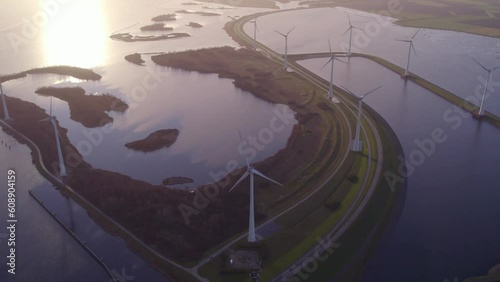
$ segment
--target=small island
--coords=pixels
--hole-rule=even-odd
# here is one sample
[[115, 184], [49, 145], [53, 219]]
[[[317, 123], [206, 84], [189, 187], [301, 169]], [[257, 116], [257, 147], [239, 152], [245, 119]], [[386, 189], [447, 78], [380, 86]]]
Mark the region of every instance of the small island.
[[187, 37], [191, 35], [187, 33], [176, 33], [164, 34], [156, 36], [143, 36], [133, 35], [129, 33], [117, 33], [119, 34], [114, 34], [110, 36], [111, 39], [121, 41], [127, 42], [148, 41], [153, 41], [171, 39], [186, 37]]
[[144, 26], [139, 29], [142, 31], [171, 31], [174, 29], [171, 27], [166, 27], [164, 23], [155, 23], [153, 24]]
[[189, 14], [197, 14], [203, 16], [221, 16], [221, 14], [209, 12], [200, 11], [182, 10], [178, 10], [180, 11], [176, 11], [176, 13]]
[[173, 14], [163, 14], [152, 18], [151, 20], [155, 22], [171, 21], [175, 21], [176, 19], [176, 14], [172, 13]]
[[188, 24], [186, 25], [194, 28], [200, 28], [204, 26], [200, 24], [195, 22], [191, 22]]
[[70, 118], [88, 128], [100, 127], [114, 120], [105, 112], [109, 111], [124, 112], [129, 106], [120, 99], [109, 94], [86, 95], [84, 89], [80, 87], [67, 87], [63, 88], [51, 87], [41, 87], [36, 90], [35, 93], [45, 96], [52, 96], [67, 102], [70, 109]]
[[144, 66], [142, 65], [146, 62], [142, 59], [141, 54], [137, 53], [133, 53], [135, 54], [132, 54], [125, 56], [125, 60], [127, 60], [129, 62], [134, 64]]
[[52, 74], [72, 76], [73, 77], [84, 80], [92, 80], [96, 81], [101, 79], [102, 76], [89, 69], [82, 68], [69, 66], [50, 66], [48, 67], [36, 68], [18, 73], [14, 74], [0, 76], [0, 82], [5, 82], [11, 80], [22, 78], [26, 77], [27, 75], [38, 74]]
[[125, 144], [125, 148], [126, 147], [133, 150], [145, 152], [150, 152], [158, 150], [165, 147], [167, 148], [175, 143], [179, 134], [179, 129], [163, 129], [152, 133], [150, 135], [143, 139], [131, 142]]
[[186, 177], [170, 177], [172, 178], [168, 178], [162, 181], [162, 185], [167, 186], [172, 185], [176, 185], [192, 183], [194, 182], [194, 180], [190, 178]]

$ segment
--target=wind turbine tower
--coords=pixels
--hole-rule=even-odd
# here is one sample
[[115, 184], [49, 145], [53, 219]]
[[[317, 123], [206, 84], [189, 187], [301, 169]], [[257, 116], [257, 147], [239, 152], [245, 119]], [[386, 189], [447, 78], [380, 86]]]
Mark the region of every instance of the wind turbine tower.
[[416, 52], [413, 44], [413, 40], [416, 36], [420, 30], [419, 28], [416, 33], [412, 36], [410, 40], [398, 40], [398, 41], [410, 43], [409, 46], [407, 60], [407, 62], [404, 75], [405, 77], [409, 76], [409, 73], [410, 57], [412, 49], [413, 51], [416, 56]]
[[254, 49], [257, 49], [257, 38], [256, 40], [258, 28], [257, 23], [257, 18], [256, 18], [253, 20], [249, 22], [254, 24], [254, 43], [253, 41], [254, 45]]
[[489, 82], [491, 77], [491, 73], [495, 70], [499, 68], [500, 68], [500, 66], [499, 66], [492, 68], [487, 68], [482, 64], [473, 58], [472, 58], [478, 65], [486, 71], [488, 72], [487, 78], [482, 97], [478, 114], [479, 118], [480, 117], [484, 115], [484, 103]]
[[360, 28], [353, 26], [350, 17], [350, 16], [348, 13], [349, 28], [345, 31], [344, 35], [348, 33], [349, 32], [350, 34], [349, 39], [349, 43], [348, 56], [351, 56], [351, 52], [352, 38], [353, 29], [356, 29], [361, 30]]
[[57, 127], [57, 120], [56, 116], [52, 115], [52, 98], [51, 96], [50, 103], [50, 113], [49, 118], [44, 119], [40, 120], [40, 122], [47, 121], [51, 121], [54, 130], [57, 149], [60, 168], [60, 177], [66, 176], [67, 174], [64, 162], [61, 145], [60, 142], [60, 137], [61, 137]]
[[[246, 159], [247, 170], [229, 191], [230, 192], [239, 184], [250, 175], [250, 195], [249, 218], [249, 223], [248, 242], [256, 242], [255, 228], [254, 205], [254, 175], [257, 175], [280, 186], [284, 186], [283, 185], [272, 179], [266, 176], [260, 172], [250, 165], [248, 159]], [[240, 132], [240, 139], [243, 144], [243, 141]]]
[[274, 31], [281, 35], [285, 38], [285, 58], [284, 69], [287, 70], [288, 68], [287, 55], [288, 51], [288, 45], [287, 43], [288, 35], [296, 28], [294, 27], [285, 34], [282, 33], [278, 31]]
[[342, 88], [354, 97], [358, 102], [358, 108], [357, 121], [355, 137], [351, 144], [351, 149], [356, 152], [360, 152], [362, 148], [362, 144], [360, 140], [360, 132], [362, 113], [362, 109], [363, 99], [368, 95], [374, 92], [382, 87], [383, 86], [380, 86], [366, 93], [361, 96], [356, 95], [345, 87], [341, 86]]
[[9, 114], [5, 98], [5, 96], [2, 84], [0, 82], [0, 89], [2, 101], [4, 114], [4, 120], [9, 120], [11, 119]]
[[333, 82], [334, 64], [335, 60], [345, 63], [345, 62], [337, 58], [336, 57], [333, 53], [331, 47], [330, 40], [328, 40], [329, 48], [331, 56], [330, 58], [321, 69], [322, 69], [328, 65], [330, 63], [331, 63], [330, 82], [328, 95], [328, 99], [329, 99], [337, 103], [341, 102], [335, 99], [334, 101], [333, 92]]

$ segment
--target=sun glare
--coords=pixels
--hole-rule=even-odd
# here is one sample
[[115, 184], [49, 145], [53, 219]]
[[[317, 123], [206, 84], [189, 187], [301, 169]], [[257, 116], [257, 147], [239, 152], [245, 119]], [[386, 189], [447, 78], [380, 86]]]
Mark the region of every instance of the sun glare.
[[106, 51], [105, 44], [106, 36], [105, 32], [106, 28], [101, 5], [99, 0], [80, 0], [73, 1], [61, 8], [61, 12], [50, 19], [45, 31], [45, 45], [47, 65], [69, 65], [87, 68], [98, 66], [103, 63]]

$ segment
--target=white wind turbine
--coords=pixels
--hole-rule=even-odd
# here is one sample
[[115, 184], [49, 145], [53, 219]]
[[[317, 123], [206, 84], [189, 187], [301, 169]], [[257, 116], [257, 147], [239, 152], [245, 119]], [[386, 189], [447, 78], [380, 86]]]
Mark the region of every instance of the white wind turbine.
[[478, 65], [486, 71], [488, 72], [486, 83], [483, 93], [479, 110], [478, 115], [479, 116], [483, 116], [484, 114], [484, 103], [487, 90], [491, 75], [492, 72], [497, 69], [500, 68], [500, 66], [499, 66], [492, 68], [487, 68], [483, 65], [473, 58], [472, 58]]
[[57, 149], [60, 168], [60, 177], [66, 176], [67, 174], [64, 162], [61, 145], [60, 142], [60, 134], [57, 127], [57, 120], [56, 116], [52, 115], [52, 97], [50, 97], [50, 111], [49, 118], [44, 119], [40, 120], [40, 122], [44, 121], [48, 121], [50, 120], [53, 126], [55, 134], [56, 143]]
[[288, 42], [287, 44], [288, 35], [296, 28], [294, 27], [285, 34], [282, 33], [278, 31], [274, 31], [277, 33], [281, 35], [285, 38], [285, 58], [284, 69], [287, 70], [288, 68], [287, 55], [288, 51]]
[[361, 30], [360, 28], [353, 26], [351, 22], [350, 16], [348, 13], [349, 28], [345, 31], [344, 35], [348, 33], [349, 32], [350, 34], [349, 39], [349, 43], [348, 56], [351, 56], [351, 52], [352, 38], [353, 29], [356, 29]]
[[4, 120], [9, 120], [11, 119], [9, 114], [5, 98], [5, 95], [2, 84], [0, 82], [0, 89], [2, 101], [4, 113]]
[[[249, 218], [249, 223], [248, 242], [256, 242], [255, 228], [254, 205], [254, 175], [257, 175], [278, 185], [284, 186], [278, 182], [271, 179], [260, 172], [250, 165], [248, 159], [246, 159], [247, 170], [229, 191], [230, 192], [247, 177], [250, 176], [250, 195]], [[243, 140], [240, 132], [240, 139], [242, 143]]]
[[351, 148], [353, 151], [357, 152], [361, 151], [362, 147], [362, 145], [360, 139], [360, 130], [362, 113], [362, 109], [363, 99], [368, 95], [374, 92], [382, 87], [383, 86], [380, 86], [366, 93], [361, 96], [356, 95], [345, 87], [341, 85], [342, 88], [358, 100], [358, 109], [357, 124], [356, 128], [355, 139], [352, 141]]
[[253, 38], [254, 40], [253, 45], [254, 43], [254, 48], [257, 49], [257, 33], [258, 29], [257, 22], [257, 18], [254, 19], [249, 22], [254, 24], [254, 38]]
[[[333, 92], [333, 82], [334, 64], [335, 60], [345, 63], [345, 62], [337, 58], [333, 53], [331, 47], [330, 40], [328, 40], [329, 48], [331, 56], [330, 58], [321, 69], [321, 70], [325, 67], [331, 62], [330, 84], [329, 87], [328, 97], [330, 100], [334, 101]], [[338, 103], [339, 101], [337, 100], [334, 102]]]
[[409, 75], [409, 71], [410, 59], [411, 52], [413, 49], [413, 51], [416, 56], [416, 52], [413, 44], [413, 40], [421, 29], [418, 29], [416, 33], [412, 36], [410, 40], [398, 40], [398, 41], [410, 43], [409, 45], [407, 61], [406, 67], [405, 71], [404, 76], [408, 76]]

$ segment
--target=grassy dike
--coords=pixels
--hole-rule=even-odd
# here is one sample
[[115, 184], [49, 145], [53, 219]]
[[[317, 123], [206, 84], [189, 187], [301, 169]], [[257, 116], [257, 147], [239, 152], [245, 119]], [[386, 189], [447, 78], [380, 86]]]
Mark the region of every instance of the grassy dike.
[[[386, 230], [392, 227], [399, 217], [405, 201], [407, 185], [406, 181], [397, 183], [394, 187], [390, 186], [384, 177], [382, 177], [369, 203], [360, 217], [352, 227], [335, 242], [341, 244], [326, 261], [319, 263], [318, 269], [314, 272], [309, 274], [309, 281], [318, 281], [331, 279], [335, 278], [338, 281], [358, 281], [361, 277], [366, 266], [369, 258], [375, 250], [378, 243]], [[403, 149], [397, 137], [385, 120], [369, 107], [365, 107], [371, 112], [375, 119], [380, 130], [384, 152], [384, 163], [382, 173], [389, 172], [397, 174], [399, 162], [397, 158], [404, 155]]]
[[2, 120], [0, 124], [8, 134], [12, 135], [19, 143], [27, 145], [30, 149], [34, 164], [37, 170], [42, 176], [53, 184], [64, 195], [71, 198], [79, 205], [88, 212], [89, 216], [108, 232], [115, 235], [119, 236], [125, 240], [128, 246], [132, 248], [135, 252], [139, 254], [156, 267], [164, 275], [179, 281], [194, 282], [199, 280], [188, 273], [169, 263], [145, 246], [144, 243], [127, 231], [121, 226], [107, 216], [103, 216], [101, 212], [93, 205], [86, 200], [70, 187], [64, 184], [57, 178], [53, 174], [49, 173], [44, 165], [40, 152], [34, 143]]
[[[468, 112], [476, 118], [479, 110], [479, 107], [441, 87], [438, 86], [411, 72], [410, 75], [405, 78], [426, 89], [432, 93], [452, 104]], [[380, 57], [361, 53], [352, 53], [351, 57], [362, 57], [371, 60], [388, 69], [401, 76], [404, 76], [404, 69]], [[311, 54], [289, 55], [289, 59], [296, 61], [329, 56], [329, 54]], [[500, 128], [500, 117], [499, 117], [488, 111], [484, 111], [484, 116], [480, 118]], [[348, 55], [344, 52], [334, 52], [334, 54], [341, 55]]]
[[[360, 183], [349, 183], [348, 175], [356, 174], [361, 175], [366, 173], [367, 158], [362, 154], [356, 154], [350, 153], [348, 157], [349, 164], [341, 171], [320, 191], [310, 199], [275, 221], [282, 229], [264, 241], [269, 250], [269, 257], [264, 262], [264, 271], [261, 277], [262, 281], [267, 281], [285, 269], [306, 252], [337, 223], [350, 205], [358, 205], [362, 198], [354, 202], [355, 197], [359, 191]], [[381, 219], [373, 224], [369, 222], [357, 223], [348, 232], [360, 226], [364, 230], [356, 230], [355, 238], [366, 239], [363, 235], [369, 233], [374, 235], [373, 229], [383, 231], [381, 220], [388, 221], [389, 212], [394, 201], [392, 197], [401, 195], [400, 193], [388, 194], [377, 193], [383, 184], [382, 181], [372, 199], [383, 199], [375, 204], [370, 203], [368, 208], [375, 206], [374, 216]], [[400, 146], [388, 151], [387, 147], [399, 145], [397, 138], [385, 121], [371, 110], [371, 116], [375, 116], [376, 122], [383, 125], [382, 138], [384, 146], [384, 163], [390, 158], [393, 165], [385, 165], [384, 170], [390, 167], [397, 169], [397, 156], [404, 154]], [[220, 263], [214, 260], [200, 270], [200, 274], [214, 281], [248, 281], [247, 274], [233, 275], [219, 275], [217, 268]], [[358, 250], [366, 244], [365, 239], [356, 241], [343, 241], [339, 258], [342, 262], [339, 266], [339, 270], [345, 265], [349, 258], [355, 258]], [[239, 37], [235, 30], [234, 23], [228, 23], [225, 30], [238, 42], [243, 45], [249, 45]], [[312, 102], [316, 99], [325, 99], [322, 94], [318, 97], [309, 97], [308, 102]], [[388, 207], [381, 209], [380, 204], [386, 204], [390, 203]], [[342, 95], [350, 99], [349, 95], [342, 91]], [[333, 202], [341, 205], [327, 206]], [[314, 164], [310, 169], [314, 171]], [[366, 142], [374, 142], [373, 139]], [[315, 168], [321, 168], [318, 164]], [[364, 195], [366, 191], [360, 191]], [[349, 121], [354, 124], [354, 120]], [[366, 233], [356, 233], [361, 231]]]

